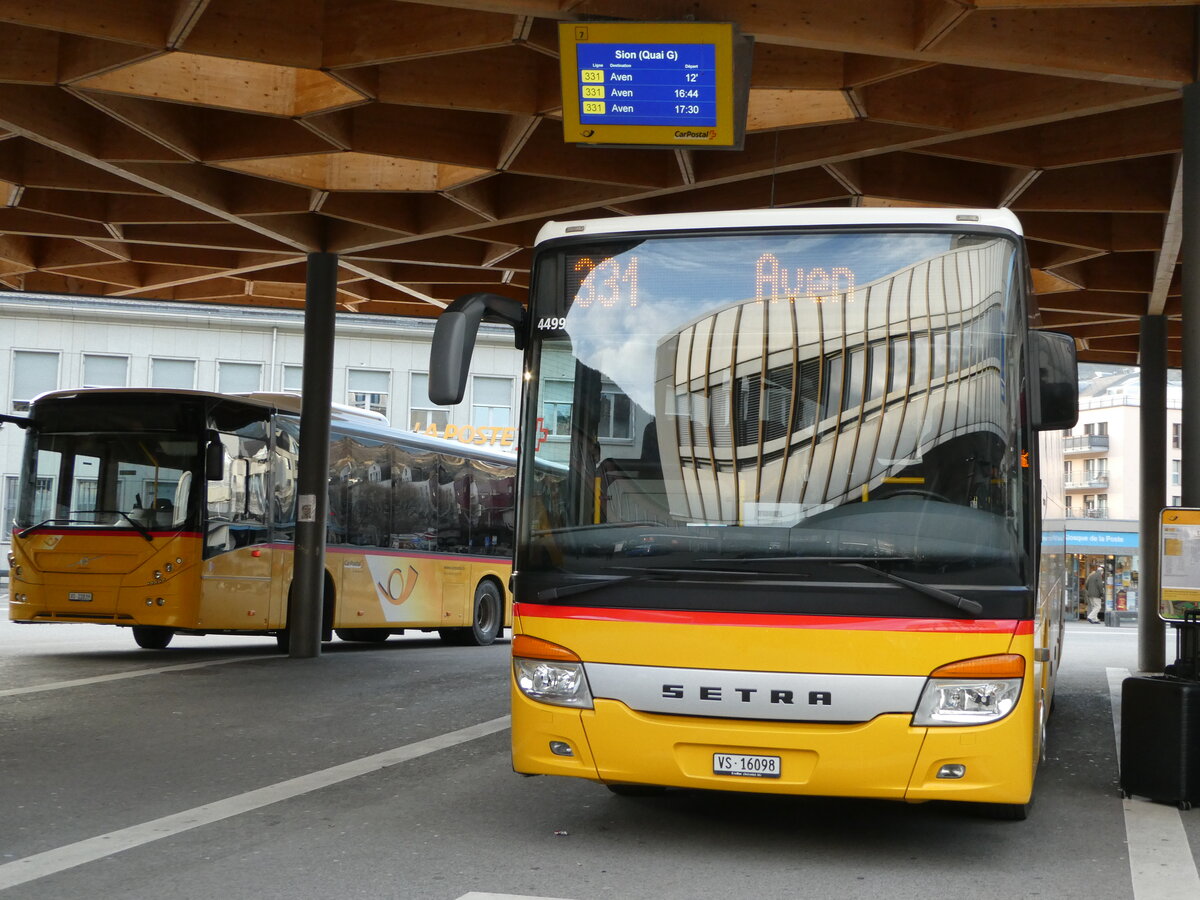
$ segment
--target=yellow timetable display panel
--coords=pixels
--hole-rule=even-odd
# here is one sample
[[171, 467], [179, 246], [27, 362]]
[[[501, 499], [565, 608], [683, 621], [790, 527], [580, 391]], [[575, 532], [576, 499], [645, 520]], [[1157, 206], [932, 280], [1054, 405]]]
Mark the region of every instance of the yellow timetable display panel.
[[1160, 589], [1159, 612], [1161, 618], [1168, 621], [1182, 621], [1186, 612], [1200, 609], [1200, 509], [1172, 507], [1162, 510], [1160, 522]]
[[749, 77], [749, 42], [729, 23], [560, 23], [560, 51], [563, 97], [564, 141], [595, 145], [682, 146], [725, 149], [739, 149], [744, 137]]

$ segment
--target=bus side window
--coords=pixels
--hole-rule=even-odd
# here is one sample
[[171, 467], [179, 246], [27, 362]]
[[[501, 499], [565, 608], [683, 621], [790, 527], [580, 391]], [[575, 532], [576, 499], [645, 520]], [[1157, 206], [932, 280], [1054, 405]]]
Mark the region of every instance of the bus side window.
[[346, 526], [349, 544], [374, 548], [387, 546], [391, 523], [391, 462], [388, 448], [380, 442], [358, 437], [349, 439], [348, 447], [349, 455], [339, 474], [345, 483], [345, 508], [347, 516]]
[[393, 515], [389, 545], [393, 549], [432, 550], [436, 548], [436, 519], [437, 457], [433, 454], [395, 446], [392, 451], [393, 456], [391, 489]]
[[233, 434], [221, 432], [219, 436], [223, 450], [222, 479], [208, 482], [207, 502], [209, 526], [205, 549], [206, 556], [211, 556], [243, 546], [264, 542], [267, 538], [267, 490], [268, 464], [267, 445], [262, 436]]
[[276, 434], [273, 464], [272, 516], [277, 539], [290, 541], [294, 540], [296, 513], [298, 447], [296, 438], [298, 429], [294, 423], [282, 419], [276, 425]]

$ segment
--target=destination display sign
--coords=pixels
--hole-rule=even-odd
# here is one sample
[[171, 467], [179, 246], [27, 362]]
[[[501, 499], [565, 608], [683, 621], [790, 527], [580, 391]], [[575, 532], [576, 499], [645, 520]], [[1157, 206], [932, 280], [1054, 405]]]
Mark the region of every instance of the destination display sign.
[[560, 53], [562, 72], [564, 137], [567, 142], [595, 145], [683, 146], [725, 149], [739, 148], [744, 138], [750, 42], [736, 33], [732, 24], [690, 23], [564, 23], [560, 25]]

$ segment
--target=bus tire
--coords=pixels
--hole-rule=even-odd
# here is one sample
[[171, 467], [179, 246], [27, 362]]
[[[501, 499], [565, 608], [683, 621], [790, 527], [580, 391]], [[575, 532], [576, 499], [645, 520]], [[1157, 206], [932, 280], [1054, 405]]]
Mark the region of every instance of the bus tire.
[[387, 640], [391, 633], [390, 629], [376, 628], [352, 628], [348, 629], [335, 629], [334, 633], [341, 641], [354, 642], [381, 643]]
[[466, 645], [483, 646], [490, 645], [499, 635], [503, 627], [503, 604], [499, 590], [493, 582], [486, 580], [477, 585], [472, 606], [472, 624], [467, 627], [438, 629], [439, 635], [444, 642], [456, 645]]
[[1022, 804], [989, 803], [981, 804], [980, 815], [985, 818], [1002, 821], [1026, 821], [1033, 804], [1031, 799], [1030, 802]]
[[654, 797], [664, 795], [667, 789], [662, 786], [639, 784], [617, 783], [606, 784], [607, 789], [615, 795], [622, 797]]
[[140, 648], [161, 650], [166, 648], [170, 643], [174, 635], [173, 629], [159, 626], [133, 626], [132, 631], [135, 642]]

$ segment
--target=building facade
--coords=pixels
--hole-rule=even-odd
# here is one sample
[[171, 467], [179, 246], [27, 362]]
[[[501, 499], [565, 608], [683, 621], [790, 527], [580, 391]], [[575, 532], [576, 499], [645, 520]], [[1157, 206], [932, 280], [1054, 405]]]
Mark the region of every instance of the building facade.
[[[231, 392], [299, 392], [302, 384], [303, 312], [209, 305], [55, 296], [4, 294], [0, 296], [0, 321], [4, 322], [0, 344], [0, 400], [7, 412], [22, 415], [33, 398], [45, 391], [87, 386], [178, 388]], [[485, 325], [480, 330], [466, 397], [457, 407], [436, 407], [428, 400], [429, 346], [434, 320], [338, 314], [336, 323], [332, 396], [334, 401], [382, 412], [394, 426], [453, 433], [466, 427], [492, 426], [489, 435], [508, 437], [503, 429], [514, 424], [520, 396], [521, 356], [513, 347], [511, 330]], [[0, 494], [4, 525], [0, 532], [0, 572], [6, 571], [24, 433], [13, 425], [0, 426]]]
[[[1140, 566], [1139, 523], [1141, 479], [1140, 412], [1140, 375], [1137, 370], [1099, 371], [1086, 375], [1080, 385], [1080, 411], [1078, 425], [1063, 434], [1063, 479], [1067, 548], [1072, 555], [1075, 576], [1068, 584], [1082, 598], [1082, 582], [1097, 565], [1104, 566], [1107, 589], [1106, 605], [1119, 612], [1132, 614], [1137, 610], [1138, 574]], [[1182, 389], [1178, 381], [1167, 381], [1167, 482], [1164, 486], [1165, 505], [1176, 506], [1181, 503], [1181, 415]]]

